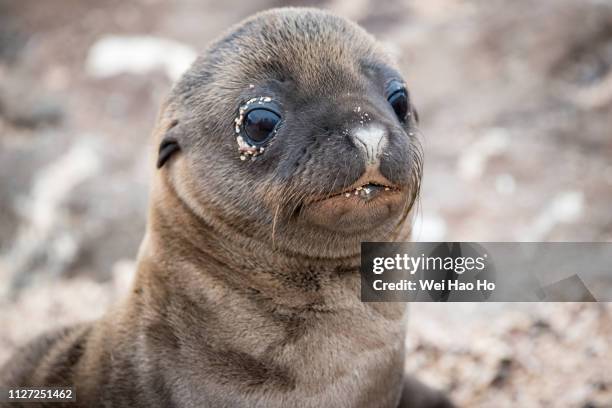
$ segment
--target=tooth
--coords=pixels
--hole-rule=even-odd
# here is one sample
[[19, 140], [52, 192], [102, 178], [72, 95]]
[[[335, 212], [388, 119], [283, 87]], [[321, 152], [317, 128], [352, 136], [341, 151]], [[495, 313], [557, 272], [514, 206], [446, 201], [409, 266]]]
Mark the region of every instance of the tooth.
[[389, 191], [391, 189], [389, 187], [385, 187], [385, 191]]
[[345, 193], [345, 197], [348, 197], [346, 198], [350, 197], [350, 193], [346, 192], [348, 193]]

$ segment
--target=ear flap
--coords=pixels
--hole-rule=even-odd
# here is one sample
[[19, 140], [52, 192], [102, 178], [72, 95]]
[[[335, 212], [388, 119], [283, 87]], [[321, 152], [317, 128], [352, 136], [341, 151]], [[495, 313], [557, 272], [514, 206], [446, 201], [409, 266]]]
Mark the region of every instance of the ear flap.
[[158, 153], [157, 166], [158, 169], [162, 167], [171, 157], [175, 153], [181, 149], [178, 141], [176, 137], [176, 126], [179, 122], [177, 120], [173, 120], [169, 128], [163, 138], [160, 144]]

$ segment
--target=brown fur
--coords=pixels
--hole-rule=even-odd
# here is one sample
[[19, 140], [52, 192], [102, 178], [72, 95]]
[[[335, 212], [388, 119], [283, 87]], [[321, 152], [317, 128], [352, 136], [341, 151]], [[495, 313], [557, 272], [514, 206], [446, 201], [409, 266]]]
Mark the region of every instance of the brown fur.
[[[368, 34], [353, 24], [323, 12], [305, 9], [281, 9], [259, 14], [231, 29], [227, 36], [214, 43], [179, 82], [161, 112], [154, 139], [157, 145], [172, 136], [181, 148], [156, 174], [152, 188], [147, 232], [139, 253], [137, 277], [131, 295], [97, 322], [46, 335], [17, 354], [1, 372], [0, 384], [16, 386], [75, 385], [78, 404], [66, 403], [70, 407], [390, 407], [451, 407], [442, 396], [403, 376], [405, 305], [393, 303], [362, 303], [359, 298], [359, 242], [390, 239], [403, 222], [417, 194], [420, 177], [420, 157], [415, 140], [408, 139], [382, 97], [370, 102], [360, 96], [372, 93], [355, 61], [381, 62], [392, 69], [393, 65]], [[272, 71], [276, 80], [291, 87], [292, 102], [284, 100], [286, 111], [292, 111], [291, 103], [301, 103], [305, 119], [288, 117], [304, 132], [325, 120], [307, 101], [317, 100], [327, 115], [338, 101], [363, 100], [380, 121], [403, 138], [400, 151], [410, 167], [397, 170], [398, 182], [406, 193], [402, 209], [387, 220], [359, 231], [322, 229], [309, 223], [307, 196], [331, 194], [333, 188], [349, 186], [364, 170], [357, 164], [340, 181], [341, 167], [332, 183], [324, 184], [326, 171], [335, 169], [337, 157], [329, 152], [345, 147], [330, 141], [325, 150], [318, 139], [301, 148], [275, 139], [266, 153], [252, 162], [239, 161], [231, 125], [240, 101], [248, 97], [249, 85], [269, 82]], [[295, 212], [298, 205], [305, 205], [303, 212]]]

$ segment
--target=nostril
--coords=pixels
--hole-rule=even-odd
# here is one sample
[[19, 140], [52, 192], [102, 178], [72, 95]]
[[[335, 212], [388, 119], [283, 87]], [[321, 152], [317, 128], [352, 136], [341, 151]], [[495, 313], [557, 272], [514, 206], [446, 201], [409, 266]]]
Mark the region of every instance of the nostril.
[[387, 133], [385, 129], [379, 125], [373, 124], [366, 127], [361, 127], [353, 131], [353, 136], [357, 146], [364, 152], [368, 164], [376, 163], [386, 144], [387, 137]]

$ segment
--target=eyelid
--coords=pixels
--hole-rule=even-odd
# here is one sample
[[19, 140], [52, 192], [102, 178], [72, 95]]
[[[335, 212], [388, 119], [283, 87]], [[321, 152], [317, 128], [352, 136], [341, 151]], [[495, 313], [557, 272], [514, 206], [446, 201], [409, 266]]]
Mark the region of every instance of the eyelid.
[[387, 98], [394, 94], [395, 92], [403, 90], [407, 93], [408, 93], [407, 88], [404, 82], [395, 78], [388, 81], [385, 87], [385, 95]]
[[281, 117], [280, 111], [277, 109], [277, 105], [265, 104], [267, 105], [255, 105], [246, 109], [244, 112], [244, 116], [251, 112], [257, 110], [265, 110], [273, 113], [280, 117]]
[[276, 99], [271, 96], [248, 96], [240, 105], [241, 108], [247, 108], [243, 111], [247, 112], [254, 109], [261, 108], [267, 109], [278, 114], [282, 111], [282, 106], [280, 102]]

